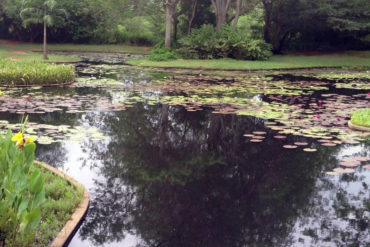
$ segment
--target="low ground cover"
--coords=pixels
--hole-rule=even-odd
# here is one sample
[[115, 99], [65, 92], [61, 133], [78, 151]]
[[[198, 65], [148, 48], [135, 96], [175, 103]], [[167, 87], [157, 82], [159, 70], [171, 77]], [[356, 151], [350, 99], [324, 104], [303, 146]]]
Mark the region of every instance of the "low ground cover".
[[0, 85], [6, 86], [29, 85], [49, 85], [70, 83], [74, 81], [75, 76], [74, 67], [69, 65], [62, 65], [48, 64], [40, 62], [20, 61], [13, 61], [6, 59], [0, 59]]
[[370, 108], [365, 108], [367, 109], [361, 109], [355, 112], [353, 116], [351, 118], [351, 123], [357, 125], [363, 126], [370, 127]]
[[309, 68], [318, 67], [349, 67], [353, 66], [360, 67], [370, 67], [370, 54], [367, 50], [363, 52], [350, 52], [321, 55], [297, 55], [293, 54], [287, 55], [275, 55], [266, 61], [246, 61], [230, 59], [223, 59], [201, 60], [192, 59], [188, 60], [181, 59], [169, 61], [151, 61], [148, 59], [137, 59], [128, 61], [128, 64], [140, 66], [158, 67], [179, 68], [190, 68], [221, 69], [238, 69], [242, 70], [273, 69]]

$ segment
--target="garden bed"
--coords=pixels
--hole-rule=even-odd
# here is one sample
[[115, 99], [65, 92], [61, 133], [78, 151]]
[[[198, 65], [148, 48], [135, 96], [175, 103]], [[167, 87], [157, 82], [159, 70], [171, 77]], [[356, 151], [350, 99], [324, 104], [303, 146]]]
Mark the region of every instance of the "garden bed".
[[[63, 220], [64, 226], [56, 236], [53, 241], [49, 246], [54, 247], [64, 246], [70, 240], [86, 213], [89, 205], [89, 196], [88, 192], [82, 185], [72, 178], [61, 172], [57, 169], [41, 162], [34, 162], [38, 165], [44, 168], [48, 173], [52, 173], [52, 175], [57, 177], [56, 180], [61, 179], [67, 182], [69, 187], [74, 187], [75, 192], [78, 197], [73, 201], [69, 203], [74, 203], [74, 207], [69, 210], [74, 210], [70, 217], [67, 221]], [[77, 201], [79, 204], [77, 205]]]
[[[52, 169], [46, 165], [36, 162], [37, 165], [32, 166], [31, 171], [41, 166], [40, 170], [45, 182], [45, 200], [41, 206], [41, 221], [39, 225], [36, 229], [33, 238], [25, 238], [21, 235], [17, 235], [14, 246], [27, 246], [31, 247], [52, 246], [62, 246], [68, 240], [69, 235], [65, 236], [65, 225], [70, 223], [72, 217], [74, 222], [79, 221], [83, 215], [79, 218], [75, 217], [75, 212], [81, 208], [81, 205], [87, 205], [86, 200], [86, 190], [81, 186], [77, 186], [71, 182], [68, 177], [62, 177], [61, 173], [57, 173]], [[63, 244], [57, 245], [54, 243], [63, 243]]]
[[59, 86], [73, 83], [75, 78], [75, 74], [74, 67], [70, 65], [60, 65], [50, 64], [39, 62], [12, 61], [3, 58], [0, 62], [0, 85], [5, 87], [22, 86], [22, 87], [29, 86]]

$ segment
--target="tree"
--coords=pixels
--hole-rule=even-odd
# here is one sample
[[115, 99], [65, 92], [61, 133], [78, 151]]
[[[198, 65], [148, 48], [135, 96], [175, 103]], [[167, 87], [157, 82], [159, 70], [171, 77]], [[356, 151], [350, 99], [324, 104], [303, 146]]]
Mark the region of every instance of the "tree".
[[166, 23], [165, 42], [165, 46], [166, 48], [170, 48], [171, 46], [171, 23], [175, 13], [177, 5], [179, 1], [180, 0], [166, 0]]
[[216, 30], [218, 31], [220, 30], [222, 25], [226, 23], [227, 19], [227, 12], [229, 8], [231, 1], [232, 0], [211, 0], [212, 4], [213, 5], [216, 17]]
[[198, 0], [193, 0], [192, 3], [191, 17], [189, 19], [188, 28], [187, 33], [190, 34], [191, 32], [192, 27], [194, 22], [196, 12], [198, 3]]
[[27, 26], [31, 24], [43, 24], [43, 57], [46, 61], [48, 59], [47, 50], [47, 27], [53, 26], [54, 22], [54, 18], [62, 15], [67, 16], [66, 10], [58, 8], [58, 4], [56, 0], [29, 0], [24, 2], [23, 8], [20, 14], [24, 25]]

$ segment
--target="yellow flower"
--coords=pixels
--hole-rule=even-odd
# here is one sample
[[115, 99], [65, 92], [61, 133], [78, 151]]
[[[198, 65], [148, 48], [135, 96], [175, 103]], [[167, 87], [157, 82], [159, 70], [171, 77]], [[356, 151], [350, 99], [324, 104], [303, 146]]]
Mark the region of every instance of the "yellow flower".
[[35, 139], [34, 137], [28, 137], [26, 140], [25, 144], [32, 143], [36, 140]]
[[0, 89], [0, 97], [3, 93]]
[[14, 135], [11, 140], [14, 142], [22, 142], [23, 144], [23, 134], [20, 132], [19, 131], [17, 135], [16, 133], [15, 137]]

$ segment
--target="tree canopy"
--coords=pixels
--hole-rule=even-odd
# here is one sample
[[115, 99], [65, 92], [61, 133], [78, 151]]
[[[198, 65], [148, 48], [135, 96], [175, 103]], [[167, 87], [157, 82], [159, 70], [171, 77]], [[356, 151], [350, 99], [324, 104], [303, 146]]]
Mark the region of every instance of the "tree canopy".
[[[368, 49], [370, 45], [370, 2], [366, 0], [270, 0], [142, 0], [138, 1], [130, 0], [50, 0], [46, 2], [54, 2], [68, 13], [68, 18], [64, 20], [55, 19], [49, 30], [48, 39], [53, 42], [96, 43], [128, 43], [142, 45], [153, 45], [165, 41], [167, 46], [173, 44], [190, 33], [192, 29], [199, 28], [205, 24], [211, 24], [215, 26], [216, 30], [220, 30], [223, 24], [229, 24], [240, 32], [253, 34], [253, 37], [261, 37], [273, 46], [273, 51], [278, 53], [285, 49], [305, 50], [322, 49]], [[22, 20], [21, 13], [24, 8], [24, 0], [0, 0], [0, 38], [28, 41], [42, 41], [43, 26], [32, 20], [38, 16]], [[25, 2], [45, 2], [41, 0], [31, 0]], [[26, 26], [22, 25], [29, 22], [33, 24]], [[264, 26], [256, 29], [256, 24]]]

